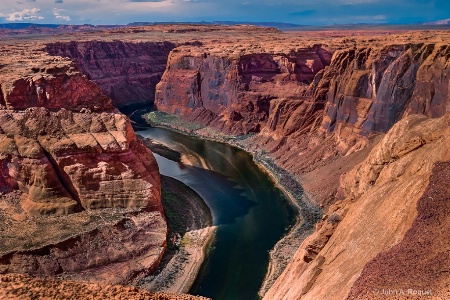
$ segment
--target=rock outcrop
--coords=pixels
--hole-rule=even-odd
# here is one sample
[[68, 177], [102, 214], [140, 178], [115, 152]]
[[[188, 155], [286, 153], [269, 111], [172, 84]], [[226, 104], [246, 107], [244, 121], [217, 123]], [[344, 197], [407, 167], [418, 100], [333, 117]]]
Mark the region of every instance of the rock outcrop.
[[18, 273], [111, 283], [130, 283], [141, 275], [145, 275], [157, 268], [165, 248], [167, 229], [162, 207], [158, 166], [153, 155], [136, 137], [128, 119], [114, 108], [110, 99], [69, 60], [59, 57], [51, 57], [40, 50], [27, 46], [31, 53], [23, 54], [20, 48], [2, 52], [0, 74], [1, 95], [0, 124], [0, 243], [0, 272]]
[[0, 81], [0, 102], [3, 106], [3, 109], [14, 110], [22, 110], [33, 107], [41, 107], [52, 109], [67, 108], [78, 111], [85, 108], [95, 111], [111, 110], [114, 108], [109, 98], [105, 96], [95, 84], [87, 79], [77, 68], [71, 61], [59, 60], [50, 65], [39, 65], [39, 62], [35, 63], [30, 62], [27, 66], [27, 74], [17, 74], [21, 71], [12, 68], [4, 67]]
[[[304, 241], [290, 264], [268, 292], [263, 299], [345, 299], [366, 265], [380, 253], [387, 251], [404, 239], [409, 239], [407, 232], [412, 227], [414, 222], [422, 222], [417, 217], [417, 205], [427, 189], [432, 189], [435, 182], [431, 177], [435, 163], [448, 161], [450, 157], [449, 141], [450, 125], [450, 114], [437, 119], [430, 119], [422, 116], [412, 115], [398, 122], [371, 152], [365, 161], [341, 178], [341, 200], [331, 206], [327, 215], [316, 225], [317, 231]], [[354, 289], [356, 295], [363, 285], [366, 296], [373, 297], [370, 287], [376, 288], [380, 285], [368, 283], [367, 276], [371, 269], [370, 264]], [[419, 214], [433, 214], [433, 205], [419, 204]], [[434, 293], [441, 296], [446, 295], [445, 284], [437, 284]], [[445, 253], [447, 245], [441, 242], [434, 251], [438, 253]], [[403, 289], [405, 285], [390, 282], [390, 290]], [[412, 289], [432, 278], [423, 278], [413, 286], [407, 287]], [[408, 255], [408, 250], [402, 247], [400, 255]], [[448, 287], [448, 275], [444, 280]]]
[[71, 112], [63, 108], [54, 113], [44, 108], [30, 108], [20, 112], [5, 110], [0, 111], [1, 144], [0, 151], [3, 155], [1, 165], [7, 167], [2, 171], [10, 189], [17, 187], [26, 195], [22, 200], [22, 207], [32, 215], [58, 214], [63, 215], [82, 210], [117, 207], [161, 211], [158, 170], [155, 159], [137, 139], [126, 116], [116, 113]]
[[267, 124], [271, 102], [280, 98], [293, 98], [301, 94], [301, 88], [306, 89], [306, 84], [310, 83], [316, 74], [331, 62], [331, 53], [318, 44], [307, 48], [278, 53], [251, 53], [243, 55], [211, 54], [200, 50], [194, 51], [189, 47], [179, 47], [170, 53], [167, 69], [157, 87], [155, 102], [157, 109], [164, 112], [181, 115], [193, 121], [217, 128], [222, 131], [239, 135], [258, 132]]
[[72, 59], [88, 78], [101, 88], [104, 94], [112, 99], [114, 106], [121, 108], [131, 105], [144, 105], [151, 106], [154, 100], [156, 84], [159, 82], [163, 73], [166, 68], [167, 60], [169, 53], [176, 45], [169, 42], [144, 42], [134, 43], [118, 41], [111, 42], [99, 41], [86, 41], [84, 42], [63, 42], [47, 44], [46, 49], [49, 54], [56, 56], [66, 57]]

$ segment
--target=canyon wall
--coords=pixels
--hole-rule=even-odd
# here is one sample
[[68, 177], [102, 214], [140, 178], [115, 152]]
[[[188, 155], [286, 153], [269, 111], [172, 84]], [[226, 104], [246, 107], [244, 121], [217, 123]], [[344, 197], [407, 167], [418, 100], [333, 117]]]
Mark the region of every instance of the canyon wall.
[[[345, 156], [355, 156], [370, 144], [371, 136], [387, 132], [386, 136], [379, 142], [374, 140], [372, 144], [373, 149], [362, 163], [353, 168], [355, 162], [347, 162], [348, 166], [339, 165], [342, 174], [337, 194], [332, 193], [326, 215], [316, 226], [316, 232], [304, 241], [290, 264], [263, 299], [378, 299], [384, 299], [383, 290], [405, 291], [405, 296], [398, 299], [412, 299], [406, 291], [432, 291], [434, 295], [445, 298], [449, 296], [445, 287], [448, 283], [448, 276], [431, 275], [425, 263], [412, 270], [404, 257], [426, 257], [421, 247], [405, 247], [423, 235], [418, 228], [422, 222], [417, 216], [434, 214], [438, 199], [426, 197], [430, 190], [436, 189], [435, 182], [429, 184], [435, 164], [446, 161], [450, 158], [448, 134], [450, 129], [449, 114], [450, 110], [449, 81], [450, 47], [446, 45], [423, 44], [386, 45], [377, 49], [366, 48], [335, 51], [330, 67], [319, 73], [309, 90], [314, 97], [314, 103], [325, 103], [322, 115], [315, 119], [313, 127], [298, 127], [307, 134], [296, 131], [290, 135], [283, 132], [284, 126], [278, 128], [280, 140], [284, 143], [279, 149], [273, 148], [272, 152], [280, 163], [291, 170], [303, 170], [308, 172], [323, 165], [322, 172], [333, 172], [333, 160], [345, 160]], [[433, 257], [426, 260], [445, 261], [446, 242], [432, 248]], [[266, 127], [261, 134], [270, 136], [268, 146], [278, 138]], [[396, 280], [380, 280], [381, 274], [396, 274]], [[295, 156], [300, 164], [308, 163], [309, 167], [300, 167], [290, 162]], [[291, 116], [287, 111], [283, 126]], [[440, 197], [449, 197], [444, 191]], [[390, 264], [389, 271], [385, 263]], [[403, 273], [408, 269], [412, 273]]]
[[50, 55], [65, 57], [72, 59], [87, 77], [100, 87], [103, 93], [111, 99], [116, 107], [121, 108], [131, 105], [143, 105], [152, 106], [155, 95], [155, 86], [160, 80], [163, 73], [166, 68], [168, 54], [176, 45], [169, 42], [143, 42], [135, 43], [119, 41], [110, 42], [100, 41], [94, 41], [76, 42], [57, 43], [51, 43], [46, 45], [46, 50]]
[[89, 280], [108, 283], [130, 283], [140, 276], [155, 270], [164, 252], [167, 230], [161, 202], [159, 170], [154, 156], [136, 137], [128, 119], [114, 108], [112, 101], [69, 60], [61, 57], [51, 57], [40, 50], [24, 45], [27, 54], [22, 53], [21, 49], [11, 49], [2, 55], [0, 73], [1, 100], [0, 117], [0, 215], [1, 219], [0, 256], [0, 273], [24, 273], [34, 275]]
[[[449, 279], [442, 262], [446, 261], [447, 242], [433, 243], [434, 247], [427, 258], [422, 246], [406, 247], [401, 245], [418, 239], [407, 230], [423, 235], [414, 224], [423, 222], [423, 215], [427, 215], [432, 223], [437, 212], [434, 207], [448, 198], [448, 194], [438, 186], [432, 175], [436, 163], [445, 162], [450, 159], [449, 137], [450, 129], [450, 115], [435, 119], [415, 115], [409, 116], [398, 122], [374, 148], [363, 162], [341, 177], [340, 192], [340, 200], [330, 207], [327, 214], [316, 226], [316, 232], [305, 240], [286, 269], [263, 299], [347, 299], [383, 299], [387, 296], [381, 293], [382, 289], [404, 291], [406, 296], [395, 299], [416, 299], [406, 293], [408, 289], [425, 291], [432, 290], [434, 295], [447, 299]], [[397, 274], [396, 280], [390, 281], [380, 278], [381, 274]], [[425, 192], [432, 190], [445, 193], [435, 198], [427, 196]], [[433, 230], [438, 235], [446, 223], [435, 224]], [[426, 266], [417, 256], [431, 263], [437, 261], [441, 263]], [[395, 251], [398, 256], [392, 257], [387, 251]], [[415, 257], [411, 262], [404, 257]], [[381, 257], [390, 257], [385, 261], [381, 261]], [[437, 268], [436, 273], [427, 270]], [[447, 203], [440, 207], [448, 207]], [[420, 261], [415, 269], [416, 261]], [[409, 269], [412, 273], [404, 272]]]
[[223, 54], [212, 54], [202, 51], [201, 47], [194, 49], [190, 47], [180, 47], [170, 53], [167, 69], [163, 76], [161, 81], [157, 86], [155, 104], [158, 110], [173, 114], [177, 114], [199, 123], [214, 127], [224, 132], [239, 135], [260, 132], [269, 119], [271, 103], [278, 99], [295, 99], [300, 96], [317, 73], [330, 63], [332, 54], [318, 44], [310, 47], [279, 53], [251, 53], [239, 56]]
[[[296, 174], [312, 170], [327, 159], [342, 155], [348, 155], [367, 146], [371, 135], [386, 132], [404, 116], [416, 113], [438, 118], [450, 109], [450, 101], [447, 92], [449, 71], [447, 67], [450, 50], [448, 45], [430, 44], [393, 44], [352, 48], [330, 52], [323, 46], [316, 45], [285, 53], [256, 53], [239, 56], [231, 55], [211, 55], [201, 49], [194, 50], [183, 47], [178, 48], [170, 54], [167, 69], [157, 87], [155, 104], [159, 111], [180, 115], [189, 120], [210, 126], [222, 132], [239, 135], [258, 132], [253, 144], [268, 150], [279, 165]], [[292, 159], [300, 154], [304, 159]]]

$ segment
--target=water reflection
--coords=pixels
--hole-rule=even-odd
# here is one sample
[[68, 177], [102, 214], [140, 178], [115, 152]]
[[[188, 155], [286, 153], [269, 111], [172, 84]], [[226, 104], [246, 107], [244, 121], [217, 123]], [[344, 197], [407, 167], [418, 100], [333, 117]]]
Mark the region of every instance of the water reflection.
[[162, 174], [173, 177], [183, 182], [200, 194], [210, 207], [213, 215], [215, 225], [219, 225], [214, 243], [204, 263], [191, 293], [210, 297], [215, 300], [227, 299], [243, 299], [247, 300], [258, 299], [257, 293], [267, 270], [268, 260], [268, 252], [283, 235], [285, 231], [294, 221], [295, 216], [283, 195], [254, 163], [251, 156], [247, 153], [236, 148], [223, 144], [199, 139], [158, 128], [150, 128], [137, 134], [157, 140], [186, 155], [204, 162], [210, 170], [178, 163], [156, 155], [160, 170]]

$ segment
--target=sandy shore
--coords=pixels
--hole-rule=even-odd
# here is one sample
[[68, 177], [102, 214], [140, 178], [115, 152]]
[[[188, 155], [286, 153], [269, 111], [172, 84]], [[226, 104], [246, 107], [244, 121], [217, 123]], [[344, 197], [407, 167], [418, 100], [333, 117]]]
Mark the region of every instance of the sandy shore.
[[213, 239], [216, 227], [208, 227], [201, 229], [187, 232], [182, 239], [179, 251], [173, 256], [161, 272], [147, 283], [140, 286], [142, 288], [152, 291], [175, 293], [188, 293], [194, 282], [206, 255], [207, 250]]
[[212, 227], [212, 217], [210, 209], [199, 195], [189, 187], [177, 180], [166, 176], [162, 176], [162, 191], [163, 205], [169, 229], [168, 241], [168, 245], [159, 270], [155, 273], [140, 280], [137, 287], [153, 292], [188, 293], [196, 278], [206, 255], [208, 249], [213, 240], [216, 227]]

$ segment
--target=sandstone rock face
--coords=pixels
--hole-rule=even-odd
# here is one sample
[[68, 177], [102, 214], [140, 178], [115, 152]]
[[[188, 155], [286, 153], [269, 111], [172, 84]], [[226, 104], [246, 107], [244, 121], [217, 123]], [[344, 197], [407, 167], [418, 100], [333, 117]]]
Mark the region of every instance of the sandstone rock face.
[[[16, 186], [27, 196], [23, 200], [23, 208], [33, 214], [70, 213], [80, 209], [93, 209], [119, 207], [125, 208], [146, 209], [161, 211], [158, 169], [154, 158], [136, 138], [129, 122], [125, 116], [117, 113], [74, 113], [64, 109], [53, 113], [43, 108], [31, 108], [21, 112], [0, 111], [1, 129], [0, 139], [1, 143], [2, 165], [8, 167], [4, 172], [11, 188]], [[59, 211], [62, 203], [67, 203], [67, 210]]]
[[145, 104], [149, 106], [153, 104], [155, 93], [155, 86], [159, 82], [166, 67], [168, 55], [171, 50], [175, 48], [175, 44], [168, 42], [143, 42], [135, 43], [115, 41], [116, 42], [91, 41], [85, 42], [71, 42], [47, 44], [46, 49], [52, 55], [66, 57], [72, 59], [88, 78], [97, 84], [106, 95], [111, 98], [115, 106], [119, 108], [135, 104]]
[[94, 83], [81, 74], [70, 60], [57, 57], [51, 58], [39, 49], [25, 56], [17, 50], [11, 50], [1, 57], [0, 80], [1, 85], [0, 136], [0, 272], [18, 273], [111, 283], [131, 283], [138, 277], [156, 269], [164, 252], [167, 229], [162, 207], [158, 166], [152, 153], [136, 138], [128, 118], [117, 111], [108, 97], [104, 95]]
[[93, 111], [110, 110], [114, 108], [109, 98], [105, 96], [95, 84], [88, 80], [86, 76], [79, 72], [76, 66], [72, 63], [65, 61], [60, 61], [55, 65], [27, 66], [31, 68], [27, 74], [20, 78], [9, 78], [7, 71], [17, 77], [16, 71], [12, 66], [4, 68], [2, 76], [0, 79], [0, 104], [5, 107], [3, 108], [21, 110], [31, 107], [43, 107], [51, 109], [57, 109], [63, 107], [73, 110], [79, 110], [82, 108], [87, 108]]
[[157, 87], [155, 102], [158, 110], [183, 116], [191, 121], [205, 124], [222, 132], [236, 134], [259, 133], [249, 144], [269, 152], [278, 164], [294, 174], [303, 174], [331, 161], [336, 157], [348, 155], [369, 146], [371, 134], [385, 133], [398, 121], [408, 114], [418, 113], [438, 118], [450, 110], [450, 99], [448, 95], [449, 46], [440, 44], [404, 44], [362, 46], [332, 52], [321, 46], [313, 46], [286, 53], [259, 53], [254, 50], [242, 55], [234, 53], [210, 54], [199, 49], [180, 47], [171, 52], [167, 69]]
[[325, 118], [322, 125], [326, 130], [331, 131], [344, 127], [353, 127], [353, 131], [357, 130], [367, 134], [374, 132], [386, 132], [399, 120], [405, 115], [413, 113], [419, 113], [433, 117], [439, 117], [443, 115], [449, 110], [450, 102], [449, 95], [445, 92], [448, 88], [448, 70], [450, 47], [446, 45], [422, 44], [412, 45], [390, 45], [379, 49], [363, 48], [355, 50], [348, 50], [336, 52], [330, 69], [334, 69], [334, 73], [331, 79]]
[[428, 297], [433, 296], [437, 298], [446, 299], [450, 297], [450, 292], [448, 288], [450, 281], [448, 274], [448, 265], [441, 262], [450, 261], [449, 253], [450, 243], [447, 232], [450, 225], [449, 215], [450, 210], [449, 199], [450, 192], [448, 182], [450, 178], [450, 162], [437, 163], [433, 171], [428, 187], [417, 204], [417, 217], [411, 227], [405, 235], [401, 242], [385, 252], [379, 254], [365, 266], [360, 276], [352, 287], [348, 299], [363, 299], [369, 297], [373, 299], [385, 299], [387, 295], [383, 295], [383, 291], [398, 291], [397, 299], [408, 299]]
[[[255, 139], [257, 144], [263, 144], [281, 166], [294, 173], [309, 171], [338, 156], [349, 155], [369, 145], [369, 137], [374, 134], [387, 132], [397, 121], [410, 114], [419, 113], [432, 117], [442, 117], [450, 108], [450, 98], [448, 93], [449, 59], [449, 46], [429, 44], [427, 45], [391, 45], [378, 48], [359, 48], [355, 50], [340, 50], [334, 53], [331, 65], [318, 73], [306, 92], [306, 96], [295, 100], [272, 101], [268, 124]], [[303, 159], [292, 159], [300, 155]]]
[[[416, 115], [409, 116], [395, 124], [379, 144], [373, 148], [367, 159], [341, 178], [341, 191], [343, 199], [330, 207], [329, 213], [317, 226], [316, 232], [305, 240], [290, 264], [265, 296], [264, 299], [345, 299], [357, 278], [366, 265], [380, 253], [389, 249], [404, 239], [410, 238], [405, 233], [410, 229], [417, 216], [417, 204], [427, 188], [435, 163], [446, 161], [450, 158], [449, 140], [450, 126], [450, 114], [437, 119], [431, 119]], [[420, 205], [420, 214], [433, 213], [433, 207]], [[443, 295], [445, 285], [437, 285], [441, 290], [435, 290], [436, 294]], [[446, 243], [437, 246], [441, 252], [446, 250]], [[401, 287], [392, 285], [392, 290]]]
[[266, 123], [269, 117], [270, 104], [272, 100], [282, 98], [291, 98], [299, 94], [299, 90], [312, 80], [317, 73], [330, 63], [331, 53], [319, 45], [285, 53], [256, 53], [239, 56], [210, 54], [199, 49], [193, 52], [187, 47], [180, 47], [170, 53], [167, 69], [157, 87], [155, 102], [156, 107], [161, 111], [174, 114], [179, 114], [196, 122], [209, 125], [229, 133], [238, 134], [245, 134], [253, 132], [259, 132]]

